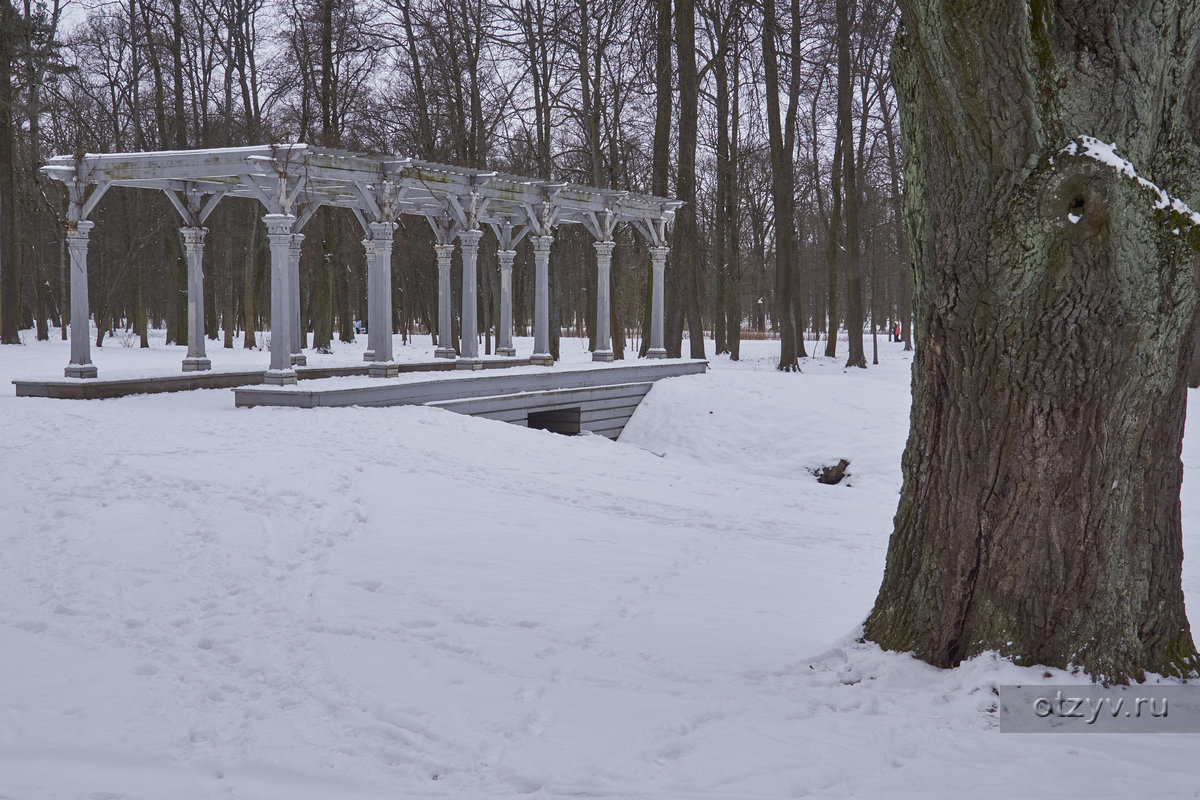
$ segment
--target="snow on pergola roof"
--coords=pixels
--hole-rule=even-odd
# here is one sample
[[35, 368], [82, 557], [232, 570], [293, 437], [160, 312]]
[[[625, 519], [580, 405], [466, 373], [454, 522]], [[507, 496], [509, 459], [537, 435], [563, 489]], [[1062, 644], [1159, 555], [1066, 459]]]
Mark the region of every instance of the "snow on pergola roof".
[[[270, 213], [295, 214], [304, 221], [321, 205], [349, 208], [362, 220], [391, 220], [401, 214], [419, 215], [459, 228], [475, 228], [482, 222], [494, 226], [526, 226], [534, 233], [545, 233], [559, 223], [581, 223], [600, 238], [606, 238], [616, 224], [628, 221], [654, 244], [663, 244], [664, 229], [683, 202], [657, 196], [557, 182], [386, 155], [350, 152], [300, 143], [174, 151], [54, 156], [42, 170], [67, 185], [71, 195], [71, 219], [85, 219], [107, 188], [118, 186], [164, 190], [186, 219], [192, 213], [200, 225], [223, 196], [258, 198]], [[96, 187], [89, 195], [85, 187]]]

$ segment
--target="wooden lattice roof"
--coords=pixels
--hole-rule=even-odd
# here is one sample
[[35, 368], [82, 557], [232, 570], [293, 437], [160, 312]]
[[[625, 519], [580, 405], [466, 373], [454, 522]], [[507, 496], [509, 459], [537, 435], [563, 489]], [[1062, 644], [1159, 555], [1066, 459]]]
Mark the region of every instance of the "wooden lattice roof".
[[652, 195], [590, 187], [385, 155], [350, 152], [300, 143], [195, 150], [54, 156], [42, 170], [67, 185], [71, 198], [70, 220], [84, 220], [107, 189], [116, 186], [163, 190], [170, 197], [188, 224], [201, 224], [223, 196], [257, 198], [270, 213], [295, 214], [302, 225], [320, 205], [350, 208], [363, 223], [389, 221], [401, 214], [422, 215], [447, 234], [484, 225], [542, 235], [561, 223], [581, 223], [598, 238], [609, 238], [615, 225], [628, 222], [653, 243], [664, 244], [665, 228], [682, 202]]

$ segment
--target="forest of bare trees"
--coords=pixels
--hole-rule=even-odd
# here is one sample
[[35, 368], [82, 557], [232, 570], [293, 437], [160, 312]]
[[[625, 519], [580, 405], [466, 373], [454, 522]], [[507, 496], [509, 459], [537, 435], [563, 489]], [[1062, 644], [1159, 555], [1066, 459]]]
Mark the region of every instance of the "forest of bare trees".
[[[666, 346], [670, 355], [704, 355], [703, 333], [736, 359], [742, 336], [781, 338], [781, 369], [796, 369], [807, 339], [852, 365], [866, 366], [865, 335], [887, 334], [898, 321], [908, 348], [912, 277], [904, 253], [898, 120], [888, 63], [897, 17], [892, 0], [192, 0], [3, 0], [0, 71], [0, 336], [11, 344], [28, 328], [39, 338], [62, 335], [68, 303], [62, 191], [37, 169], [52, 154], [204, 148], [291, 141], [398, 155], [680, 198], [668, 265]], [[175, 213], [165, 197], [114, 188], [91, 215], [98, 222], [90, 252], [90, 300], [98, 341], [119, 330], [148, 343], [148, 329], [166, 328], [168, 342], [186, 342], [186, 272]], [[258, 333], [269, 327], [266, 236], [251, 200], [228, 199], [209, 217], [205, 282], [206, 332], [226, 346], [262, 347]], [[366, 317], [365, 267], [356, 222], [346, 212], [322, 208], [308, 224], [301, 269], [302, 317], [316, 349], [354, 337], [354, 320]], [[402, 218], [393, 257], [394, 331], [436, 331], [437, 280], [432, 231], [422, 218]], [[587, 232], [566, 226], [555, 236], [551, 290], [552, 350], [557, 356], [557, 332], [593, 337], [595, 254]], [[613, 262], [612, 344], [618, 358], [645, 345], [649, 255], [641, 238], [621, 229]], [[519, 246], [513, 288], [516, 333], [527, 333], [533, 308], [532, 254], [527, 240]], [[478, 308], [486, 332], [499, 315], [495, 239], [483, 239]]]

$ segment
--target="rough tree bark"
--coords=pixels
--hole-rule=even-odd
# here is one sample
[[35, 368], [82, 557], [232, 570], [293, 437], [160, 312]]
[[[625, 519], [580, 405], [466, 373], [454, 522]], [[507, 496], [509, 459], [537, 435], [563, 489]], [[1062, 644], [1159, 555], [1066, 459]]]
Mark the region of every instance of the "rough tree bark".
[[935, 665], [951, 666], [981, 651], [998, 650], [1020, 664], [1076, 665], [1098, 679], [1122, 682], [1150, 671], [1176, 675], [1195, 674], [1198, 665], [1181, 590], [1180, 460], [1189, 336], [1197, 305], [1198, 231], [1189, 215], [1156, 207], [1159, 195], [1126, 174], [1084, 154], [1084, 135], [1115, 144], [1142, 177], [1194, 206], [1199, 195], [1200, 0], [1057, 0], [945, 5], [937, 0], [901, 0], [903, 23], [892, 55], [903, 134], [906, 221], [917, 278], [913, 424], [903, 462], [904, 482], [880, 593], [864, 633], [889, 649], [910, 650]]

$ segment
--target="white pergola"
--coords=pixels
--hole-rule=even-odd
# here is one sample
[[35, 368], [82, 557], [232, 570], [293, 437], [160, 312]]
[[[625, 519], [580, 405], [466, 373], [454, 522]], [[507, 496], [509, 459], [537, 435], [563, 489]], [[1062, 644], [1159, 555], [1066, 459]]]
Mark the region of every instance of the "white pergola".
[[535, 258], [535, 298], [533, 363], [550, 365], [548, 279], [550, 249], [558, 224], [580, 223], [594, 236], [598, 267], [595, 361], [612, 361], [609, 287], [614, 230], [627, 222], [650, 243], [653, 289], [650, 358], [663, 358], [663, 311], [666, 229], [682, 201], [470, 169], [386, 155], [355, 153], [303, 144], [283, 144], [246, 147], [53, 157], [42, 169], [50, 177], [65, 184], [69, 195], [67, 235], [71, 266], [71, 358], [65, 376], [85, 379], [98, 376], [90, 357], [87, 258], [91, 213], [109, 187], [122, 186], [163, 191], [178, 211], [188, 267], [188, 349], [183, 371], [209, 370], [211, 364], [205, 353], [202, 258], [207, 218], [225, 196], [254, 198], [263, 204], [271, 254], [271, 361], [263, 381], [278, 385], [296, 383], [295, 365], [304, 365], [299, 302], [299, 261], [303, 226], [321, 206], [350, 208], [362, 226], [368, 269], [368, 350], [365, 357], [372, 377], [397, 375], [391, 341], [391, 257], [397, 216], [405, 214], [424, 216], [434, 231], [439, 277], [439, 328], [437, 357], [452, 358], [450, 265], [456, 239], [462, 251], [463, 279], [459, 368], [480, 369], [476, 307], [478, 249], [484, 225], [490, 226], [498, 239], [501, 296], [497, 354], [513, 356], [511, 279], [516, 243], [529, 234]]

